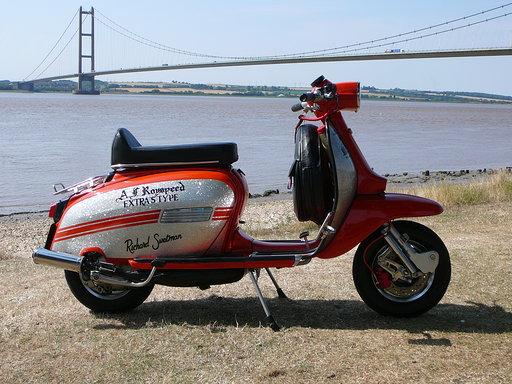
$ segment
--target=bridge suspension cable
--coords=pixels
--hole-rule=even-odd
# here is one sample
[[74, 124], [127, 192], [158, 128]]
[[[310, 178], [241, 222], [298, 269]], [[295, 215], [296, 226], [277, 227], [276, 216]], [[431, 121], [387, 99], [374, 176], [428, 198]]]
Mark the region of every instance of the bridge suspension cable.
[[[57, 56], [46, 66], [44, 70], [39, 73], [36, 77], [37, 78], [41, 77], [43, 73], [45, 73], [48, 69], [61, 55], [74, 38], [78, 32], [78, 27], [73, 34], [67, 42], [63, 47]], [[87, 18], [87, 14], [86, 17], [83, 19], [86, 20]]]
[[512, 15], [512, 11], [501, 15], [467, 24], [443, 30], [409, 38], [398, 40], [392, 41], [392, 42], [375, 45], [352, 49], [340, 51], [334, 51], [328, 52], [316, 56], [324, 56], [328, 55], [344, 53], [355, 52], [372, 48], [377, 48], [396, 44], [420, 39], [433, 36], [439, 35], [450, 32], [470, 27], [476, 25], [491, 21], [497, 19]]
[[[211, 55], [207, 54], [188, 51], [168, 46], [151, 40], [131, 31], [112, 20], [105, 15], [97, 8], [94, 8], [96, 12], [111, 23], [126, 32], [120, 31], [102, 20], [96, 16], [96, 20], [108, 28], [132, 40], [151, 47], [154, 48], [170, 52], [175, 53], [191, 56], [202, 57], [214, 58], [231, 59], [242, 59], [239, 57], [231, 57]], [[130, 34], [134, 36], [130, 36]]]
[[278, 55], [260, 56], [226, 56], [195, 52], [181, 49], [162, 44], [146, 38], [120, 25], [102, 13], [95, 7], [96, 12], [106, 20], [97, 19], [100, 23], [117, 33], [141, 44], [157, 49], [183, 55], [215, 59], [238, 60], [249, 60], [278, 59], [308, 56], [322, 56], [336, 54], [355, 52], [375, 48], [383, 47], [443, 34], [470, 27], [508, 16], [512, 14], [511, 12], [472, 22], [467, 24], [408, 38], [390, 41], [389, 40], [417, 34], [421, 32], [432, 30], [458, 22], [486, 14], [512, 5], [512, 3], [506, 3], [506, 4], [461, 17], [407, 32], [358, 43], [331, 48]]
[[[73, 16], [71, 20], [57, 41], [48, 53], [34, 70], [28, 75], [24, 78], [24, 80], [28, 79], [31, 75], [39, 69], [51, 54], [57, 46], [64, 36], [74, 21], [79, 11], [77, 10]], [[78, 31], [78, 27], [75, 32], [71, 37], [64, 47], [54, 59], [50, 64], [48, 64], [46, 68], [40, 73], [35, 77], [40, 77], [56, 60], [62, 53], [66, 47], [67, 47]]]
[[[363, 46], [364, 45], [372, 44], [392, 39], [414, 34], [444, 26], [485, 14], [500, 9], [507, 7], [512, 5], [512, 3], [508, 3], [503, 5], [461, 17], [437, 24], [429, 26], [403, 33], [393, 35], [373, 40], [337, 47], [324, 49], [291, 54], [283, 56], [296, 56], [309, 55], [321, 53], [325, 53], [332, 54], [339, 50], [344, 49]], [[406, 39], [407, 40], [401, 40], [375, 46], [365, 47], [363, 49], [373, 48], [378, 47], [395, 44], [401, 42], [410, 41]], [[510, 13], [507, 13], [491, 19], [482, 20], [480, 23], [485, 22], [510, 15]], [[435, 33], [431, 34], [425, 35], [416, 38], [416, 39], [435, 35]], [[443, 31], [443, 33], [458, 29], [461, 28], [454, 28]], [[466, 26], [470, 26], [480, 24], [477, 22]], [[344, 51], [338, 53], [349, 52], [351, 51]]]
[[[230, 65], [245, 61], [244, 65], [252, 65], [251, 62], [263, 61], [267, 64], [290, 61], [297, 62], [316, 59], [324, 61], [328, 58], [351, 57], [350, 53], [383, 47], [444, 34], [492, 21], [512, 15], [512, 12], [489, 14], [512, 6], [512, 1], [505, 4], [467, 15], [407, 32], [392, 35], [380, 38], [337, 47], [278, 55], [260, 56], [225, 56], [191, 51], [168, 46], [149, 39], [131, 31], [112, 20], [97, 9], [94, 19], [113, 32], [131, 40], [157, 50], [169, 52], [174, 54], [213, 59], [223, 59], [227, 61], [223, 65]], [[24, 80], [28, 79], [46, 63], [52, 54], [62, 42], [76, 18], [79, 11], [77, 11], [55, 44], [39, 64]], [[69, 39], [55, 56], [33, 80], [45, 80], [40, 77], [49, 69], [62, 54], [77, 35], [79, 28], [77, 28]], [[60, 79], [76, 76], [76, 74], [48, 77], [44, 79]], [[105, 73], [117, 73], [121, 70], [104, 70]], [[201, 64], [215, 66], [216, 61]], [[460, 25], [464, 20], [473, 21]], [[137, 68], [157, 68], [149, 66]], [[168, 67], [168, 63], [161, 66]], [[86, 14], [85, 20], [90, 15]], [[482, 19], [483, 14], [486, 18]]]

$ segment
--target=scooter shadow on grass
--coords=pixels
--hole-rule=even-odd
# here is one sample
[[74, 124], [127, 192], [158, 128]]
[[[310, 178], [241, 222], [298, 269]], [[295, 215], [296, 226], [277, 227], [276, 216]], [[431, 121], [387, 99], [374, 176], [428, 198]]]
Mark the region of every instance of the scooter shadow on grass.
[[[362, 330], [406, 330], [412, 334], [421, 335], [421, 339], [409, 340], [410, 344], [451, 346], [450, 339], [434, 339], [429, 332], [455, 332], [493, 334], [512, 332], [512, 314], [500, 306], [471, 302], [463, 304], [439, 304], [427, 313], [413, 318], [398, 318], [380, 315], [368, 308], [361, 300], [294, 300], [274, 298], [266, 301], [275, 319], [284, 329], [295, 327], [318, 329]], [[204, 299], [150, 302], [145, 303], [134, 311], [122, 314], [96, 314], [97, 318], [105, 319], [105, 323], [96, 325], [96, 329], [114, 329], [162, 328], [171, 325], [208, 326], [212, 332], [227, 332], [227, 327], [252, 328], [266, 326], [265, 316], [256, 298], [227, 298], [214, 295]], [[109, 323], [110, 318], [117, 320], [115, 324]]]

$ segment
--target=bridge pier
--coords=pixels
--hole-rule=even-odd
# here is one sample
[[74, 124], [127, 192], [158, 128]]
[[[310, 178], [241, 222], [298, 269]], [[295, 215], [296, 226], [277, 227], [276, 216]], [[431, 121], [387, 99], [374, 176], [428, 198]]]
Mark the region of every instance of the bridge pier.
[[[84, 11], [82, 7], [80, 7], [79, 12], [80, 15], [79, 20], [79, 41], [78, 64], [79, 64], [78, 71], [79, 74], [78, 79], [78, 89], [73, 92], [74, 94], [95, 95], [100, 95], [99, 91], [95, 89], [95, 79], [94, 75], [88, 74], [83, 74], [83, 59], [90, 59], [90, 71], [94, 73], [95, 69], [94, 62], [95, 62], [94, 47], [94, 9], [92, 6], [90, 11]], [[83, 15], [90, 15], [90, 29], [89, 33], [83, 32]], [[88, 38], [90, 42], [90, 51], [85, 54], [83, 47], [83, 38]]]
[[95, 80], [94, 76], [88, 75], [80, 75], [78, 78], [78, 89], [72, 92], [74, 93], [72, 94], [91, 95], [99, 95], [100, 91], [95, 89]]

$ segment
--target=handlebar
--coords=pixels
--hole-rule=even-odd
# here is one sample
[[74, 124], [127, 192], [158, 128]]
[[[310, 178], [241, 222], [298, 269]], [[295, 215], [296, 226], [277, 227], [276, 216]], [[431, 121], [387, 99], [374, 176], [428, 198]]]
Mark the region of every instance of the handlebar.
[[300, 96], [299, 99], [301, 103], [294, 104], [291, 108], [292, 112], [297, 112], [303, 110], [309, 111], [314, 110], [314, 108], [311, 103], [317, 103], [317, 102], [331, 98], [331, 94], [326, 94], [324, 89], [317, 89], [312, 92], [305, 93]]
[[292, 112], [297, 112], [303, 110], [307, 105], [307, 103], [305, 103], [301, 102], [301, 103], [294, 104], [291, 108]]
[[321, 111], [325, 112], [337, 110], [337, 111], [346, 110], [357, 111], [360, 106], [360, 86], [359, 82], [332, 83], [321, 76], [312, 83], [313, 91], [302, 94], [299, 98], [301, 102], [292, 106], [292, 111], [297, 112], [303, 110], [308, 111]]
[[302, 108], [298, 109], [293, 109], [298, 107], [299, 104], [294, 105], [292, 108], [293, 111], [298, 111], [307, 107], [308, 103], [316, 103], [325, 100], [330, 100], [335, 98], [336, 94], [336, 87], [333, 83], [329, 83], [320, 88], [317, 88], [310, 92], [305, 93], [300, 96], [299, 99], [301, 102]]

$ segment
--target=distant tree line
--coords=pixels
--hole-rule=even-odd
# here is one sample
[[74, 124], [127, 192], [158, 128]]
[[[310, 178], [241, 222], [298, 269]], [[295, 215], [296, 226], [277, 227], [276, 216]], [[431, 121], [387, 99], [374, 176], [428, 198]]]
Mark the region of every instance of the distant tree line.
[[362, 93], [362, 99], [387, 99], [423, 101], [432, 102], [475, 102], [496, 103], [501, 101], [504, 102], [512, 102], [512, 97], [500, 95], [472, 92], [438, 91], [430, 91], [408, 90], [397, 88], [385, 90], [383, 89], [378, 89], [372, 86], [364, 86], [362, 89], [371, 93], [371, 94]]
[[[95, 88], [101, 92], [128, 92], [127, 88], [147, 89], [144, 93], [182, 95], [213, 95], [212, 91], [222, 91], [222, 95], [241, 96], [274, 97], [297, 97], [303, 93], [304, 89], [293, 89], [288, 87], [272, 86], [230, 85], [215, 85], [174, 81], [170, 83], [112, 83], [95, 80]], [[432, 102], [465, 102], [508, 103], [512, 102], [512, 96], [508, 96], [475, 92], [433, 91], [406, 90], [401, 88], [387, 89], [379, 89], [373, 86], [362, 86], [362, 98], [377, 100], [408, 100]], [[79, 87], [77, 82], [70, 80], [59, 80], [35, 83], [34, 92], [71, 92]], [[16, 89], [9, 80], [0, 80], [0, 91], [8, 91]]]
[[13, 87], [10, 81], [8, 80], [0, 80], [0, 90], [13, 90]]
[[[190, 83], [173, 81], [172, 83], [163, 83], [156, 86], [150, 83], [146, 84], [142, 83], [129, 84], [123, 83], [124, 84], [110, 83], [107, 90], [116, 91], [120, 89], [133, 88], [143, 89], [147, 88], [151, 90], [143, 93], [176, 94], [207, 94], [200, 91], [225, 91], [227, 95], [242, 96], [268, 96], [275, 97], [279, 96], [290, 97], [295, 97], [304, 92], [300, 90], [295, 90], [287, 87], [269, 86], [257, 86], [225, 85], [213, 85], [198, 83]], [[173, 91], [173, 89], [179, 89], [179, 91]]]

